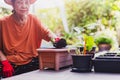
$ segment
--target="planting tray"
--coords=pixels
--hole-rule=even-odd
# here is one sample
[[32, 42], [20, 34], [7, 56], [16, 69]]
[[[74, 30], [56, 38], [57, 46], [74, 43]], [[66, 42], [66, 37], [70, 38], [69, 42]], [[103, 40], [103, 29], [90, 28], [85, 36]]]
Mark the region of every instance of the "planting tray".
[[75, 53], [75, 49], [71, 49], [70, 51], [71, 53], [68, 52], [68, 48], [63, 48], [59, 49], [55, 48], [40, 48], [42, 49], [37, 49], [39, 56], [38, 55], [39, 59], [39, 63], [40, 69], [41, 70], [48, 68], [52, 68], [56, 70], [57, 72], [60, 68], [72, 65], [72, 59], [71, 54], [73, 53], [74, 54]]
[[93, 58], [94, 71], [97, 72], [107, 72], [116, 73], [120, 73], [120, 55], [119, 55], [116, 53], [106, 53], [103, 55], [101, 55], [97, 57], [94, 59]]

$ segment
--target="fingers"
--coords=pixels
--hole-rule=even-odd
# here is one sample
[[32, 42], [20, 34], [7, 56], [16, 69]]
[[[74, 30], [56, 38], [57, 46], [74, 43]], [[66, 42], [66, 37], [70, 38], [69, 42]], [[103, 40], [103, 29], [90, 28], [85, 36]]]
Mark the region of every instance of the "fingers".
[[56, 39], [55, 37], [55, 42], [57, 42], [61, 39], [58, 37]]
[[8, 70], [3, 71], [3, 76], [7, 77], [11, 77], [13, 75], [14, 71], [12, 68], [12, 70], [6, 69]]
[[57, 48], [61, 48], [66, 47], [67, 44], [65, 39], [61, 39], [53, 45]]

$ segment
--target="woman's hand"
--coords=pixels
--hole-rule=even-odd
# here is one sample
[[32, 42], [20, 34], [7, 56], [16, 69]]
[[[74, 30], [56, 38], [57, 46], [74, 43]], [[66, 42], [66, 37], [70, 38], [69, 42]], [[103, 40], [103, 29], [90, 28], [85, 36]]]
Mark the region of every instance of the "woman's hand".
[[66, 47], [67, 44], [65, 39], [57, 37], [57, 39], [56, 37], [54, 42], [53, 40], [53, 46], [56, 48], [61, 48]]
[[14, 70], [12, 66], [9, 62], [8, 60], [3, 60], [5, 61], [1, 61], [2, 67], [3, 76], [8, 77], [12, 76], [14, 72]]

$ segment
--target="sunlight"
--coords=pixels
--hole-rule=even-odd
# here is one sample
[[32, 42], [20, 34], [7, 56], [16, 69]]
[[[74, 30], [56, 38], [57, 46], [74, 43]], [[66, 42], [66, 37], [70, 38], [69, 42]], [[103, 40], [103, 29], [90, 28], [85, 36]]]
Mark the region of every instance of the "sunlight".
[[[59, 6], [59, 3], [60, 5], [63, 0], [37, 0], [33, 5], [38, 8], [50, 8]], [[0, 7], [4, 7], [9, 9], [10, 8], [11, 10], [12, 7], [11, 6], [6, 4], [4, 1], [5, 0], [0, 0]]]
[[39, 0], [41, 1], [36, 1], [36, 3], [34, 5], [39, 8], [50, 8], [58, 6], [58, 3], [62, 1], [59, 0]]

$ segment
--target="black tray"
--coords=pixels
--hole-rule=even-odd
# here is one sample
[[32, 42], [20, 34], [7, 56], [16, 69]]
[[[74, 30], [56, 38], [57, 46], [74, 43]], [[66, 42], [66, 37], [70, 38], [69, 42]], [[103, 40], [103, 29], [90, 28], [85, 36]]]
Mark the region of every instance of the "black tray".
[[101, 55], [99, 56], [94, 59], [93, 60], [94, 71], [97, 72], [105, 72], [116, 73], [120, 73], [120, 55], [117, 55], [117, 53], [111, 54], [112, 53], [107, 53], [103, 55]]

